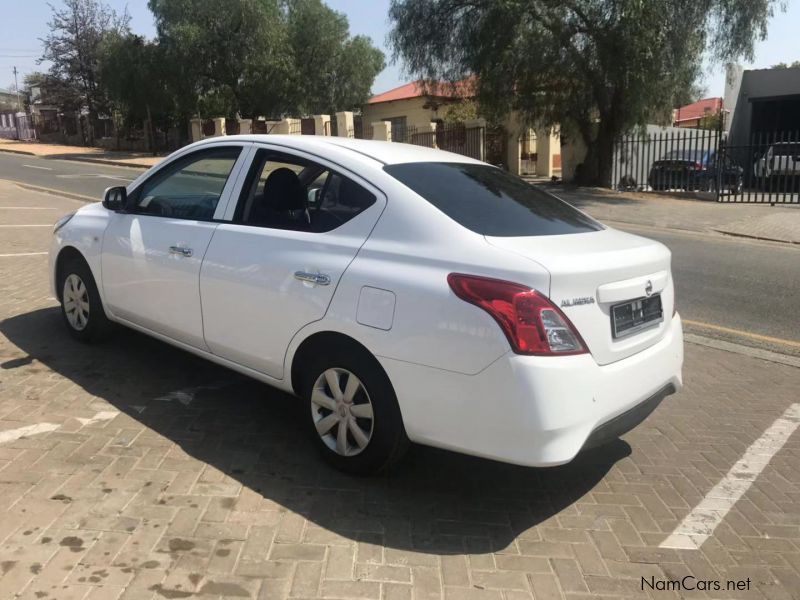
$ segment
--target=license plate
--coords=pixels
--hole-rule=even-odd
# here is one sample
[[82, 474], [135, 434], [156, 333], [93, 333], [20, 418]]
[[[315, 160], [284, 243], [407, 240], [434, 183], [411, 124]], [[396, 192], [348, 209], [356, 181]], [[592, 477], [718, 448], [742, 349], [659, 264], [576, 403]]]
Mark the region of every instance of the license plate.
[[612, 307], [611, 323], [613, 338], [625, 337], [657, 325], [663, 320], [663, 310], [660, 295], [655, 295], [626, 302]]

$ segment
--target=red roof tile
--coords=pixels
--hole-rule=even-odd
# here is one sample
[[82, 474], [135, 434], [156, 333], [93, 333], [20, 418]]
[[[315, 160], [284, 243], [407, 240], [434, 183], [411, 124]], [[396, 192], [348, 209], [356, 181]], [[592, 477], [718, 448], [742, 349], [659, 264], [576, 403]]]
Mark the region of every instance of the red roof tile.
[[674, 122], [677, 123], [700, 119], [706, 116], [715, 114], [723, 109], [723, 102], [722, 98], [716, 97], [703, 99], [691, 104], [678, 108], [675, 112]]
[[398, 87], [374, 96], [368, 100], [367, 104], [374, 104], [384, 102], [408, 99], [426, 96], [432, 96], [446, 98], [459, 98], [468, 97], [474, 94], [474, 78], [470, 77], [451, 84], [440, 82], [426, 82], [423, 80], [418, 80]]

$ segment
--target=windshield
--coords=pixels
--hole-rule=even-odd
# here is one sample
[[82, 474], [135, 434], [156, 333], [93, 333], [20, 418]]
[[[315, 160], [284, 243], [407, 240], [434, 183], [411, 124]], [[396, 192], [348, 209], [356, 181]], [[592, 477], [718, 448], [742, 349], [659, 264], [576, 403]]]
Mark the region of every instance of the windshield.
[[387, 165], [384, 170], [458, 223], [476, 233], [488, 236], [512, 237], [572, 234], [602, 230], [602, 226], [594, 220], [547, 192], [499, 169], [488, 165], [461, 163], [422, 162]]

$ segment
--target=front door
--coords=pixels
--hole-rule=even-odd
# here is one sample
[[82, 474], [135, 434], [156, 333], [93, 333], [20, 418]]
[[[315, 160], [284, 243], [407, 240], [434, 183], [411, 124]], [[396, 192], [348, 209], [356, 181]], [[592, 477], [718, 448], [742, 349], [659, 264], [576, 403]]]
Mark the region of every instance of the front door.
[[366, 187], [328, 167], [299, 157], [262, 149], [257, 151], [243, 185], [233, 222], [219, 225], [203, 261], [200, 284], [206, 342], [213, 353], [275, 378], [282, 378], [285, 353], [292, 338], [302, 327], [324, 316], [340, 278], [366, 239], [380, 214], [385, 201]]
[[113, 214], [104, 235], [102, 258], [102, 280], [106, 306], [114, 316], [196, 347], [205, 349], [199, 293], [199, 276], [202, 260], [217, 225], [213, 220], [220, 200], [230, 194], [235, 178], [230, 176], [242, 151], [242, 145], [227, 145], [200, 150], [179, 158], [159, 170], [131, 191], [126, 212]]

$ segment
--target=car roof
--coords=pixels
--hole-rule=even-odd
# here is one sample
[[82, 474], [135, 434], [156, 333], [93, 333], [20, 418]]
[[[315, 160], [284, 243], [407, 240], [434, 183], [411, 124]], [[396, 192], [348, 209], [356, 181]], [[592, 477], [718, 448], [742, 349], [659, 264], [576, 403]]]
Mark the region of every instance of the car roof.
[[250, 134], [208, 138], [192, 145], [196, 147], [208, 144], [236, 141], [271, 143], [298, 150], [313, 152], [347, 152], [370, 158], [385, 165], [415, 162], [451, 162], [484, 164], [478, 160], [462, 155], [428, 147], [411, 144], [330, 136], [301, 135]]

